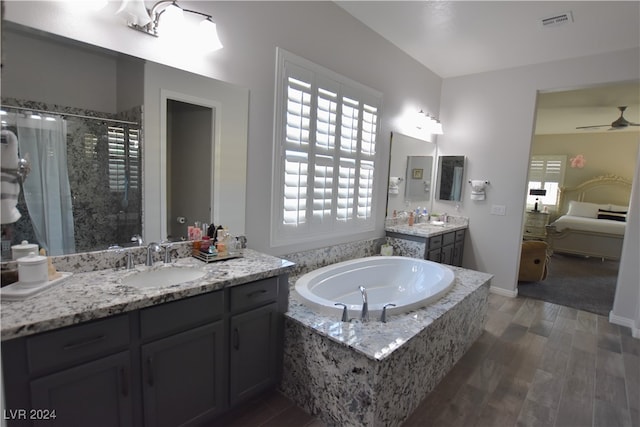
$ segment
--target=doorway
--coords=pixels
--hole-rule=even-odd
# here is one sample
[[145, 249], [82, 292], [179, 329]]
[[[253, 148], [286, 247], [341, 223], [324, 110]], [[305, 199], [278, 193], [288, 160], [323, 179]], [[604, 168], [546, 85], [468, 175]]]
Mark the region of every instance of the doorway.
[[[532, 142], [527, 194], [531, 194], [524, 215], [551, 223], [567, 212], [567, 205], [554, 204], [555, 187], [574, 188], [588, 181], [602, 176], [615, 175], [631, 181], [636, 169], [639, 127], [616, 128], [612, 130], [611, 123], [621, 116], [618, 107], [626, 105], [625, 118], [634, 123], [640, 122], [640, 84], [636, 81], [569, 91], [539, 93], [536, 108], [536, 128]], [[618, 272], [619, 262], [597, 258], [555, 253], [549, 260], [548, 276], [542, 280], [518, 283], [518, 294], [574, 307], [606, 316], [612, 308]], [[564, 170], [551, 169], [539, 172], [543, 178], [548, 171], [549, 180], [553, 182], [553, 173], [559, 172], [559, 182], [548, 184], [542, 182], [532, 188], [534, 162], [543, 166], [547, 163], [558, 166], [557, 159], [565, 157], [561, 164]], [[532, 218], [526, 218], [523, 239], [535, 229]], [[546, 195], [532, 194], [531, 188], [546, 190]], [[543, 234], [539, 240], [545, 240], [543, 224]], [[545, 204], [535, 205], [544, 200]], [[532, 215], [533, 209], [538, 214]]]
[[167, 99], [166, 133], [167, 137], [167, 239], [176, 240], [187, 238], [187, 227], [197, 222], [204, 223], [211, 223], [212, 212], [213, 166], [213, 143], [215, 112], [213, 108], [172, 99]]

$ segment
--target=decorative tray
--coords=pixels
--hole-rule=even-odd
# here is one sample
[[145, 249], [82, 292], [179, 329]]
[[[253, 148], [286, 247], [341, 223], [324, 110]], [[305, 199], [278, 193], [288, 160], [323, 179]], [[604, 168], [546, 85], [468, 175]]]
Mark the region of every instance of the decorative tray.
[[226, 260], [236, 258], [242, 257], [242, 253], [236, 253], [223, 255], [217, 254], [210, 254], [195, 250], [191, 252], [193, 257], [202, 261], [209, 263]]

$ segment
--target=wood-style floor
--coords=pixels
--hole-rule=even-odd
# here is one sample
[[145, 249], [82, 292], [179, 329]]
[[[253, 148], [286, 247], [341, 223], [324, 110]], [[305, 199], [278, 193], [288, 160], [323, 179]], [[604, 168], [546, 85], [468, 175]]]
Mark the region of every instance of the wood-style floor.
[[[422, 403], [405, 423], [404, 427], [448, 426], [477, 427], [539, 426], [550, 427], [609, 427], [640, 426], [640, 340], [632, 338], [629, 329], [609, 323], [606, 317], [533, 299], [503, 297], [491, 294], [489, 302], [489, 314], [484, 333], [454, 368]], [[325, 425], [276, 392], [272, 392], [248, 403], [217, 422], [216, 426], [320, 427]]]

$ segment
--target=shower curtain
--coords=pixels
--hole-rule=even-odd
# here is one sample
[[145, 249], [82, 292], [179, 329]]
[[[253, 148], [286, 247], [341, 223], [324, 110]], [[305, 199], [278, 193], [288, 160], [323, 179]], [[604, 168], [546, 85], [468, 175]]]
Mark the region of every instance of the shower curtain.
[[75, 252], [74, 229], [72, 210], [72, 201], [69, 182], [67, 164], [66, 129], [66, 121], [59, 116], [53, 117], [54, 120], [37, 119], [19, 115], [17, 122], [18, 137], [21, 156], [28, 159], [31, 163], [31, 173], [22, 185], [26, 203], [36, 236], [41, 247], [46, 249], [48, 255], [61, 255]]

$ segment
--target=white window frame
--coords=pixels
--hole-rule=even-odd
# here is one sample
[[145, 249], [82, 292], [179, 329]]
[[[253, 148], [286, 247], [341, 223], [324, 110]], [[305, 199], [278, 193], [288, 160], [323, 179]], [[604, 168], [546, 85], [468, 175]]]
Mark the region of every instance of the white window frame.
[[[526, 204], [527, 208], [533, 208], [537, 197], [539, 200], [539, 210], [542, 206], [546, 206], [552, 211], [557, 211], [559, 204], [560, 188], [563, 186], [567, 161], [567, 155], [535, 155], [530, 157], [527, 185], [527, 193]], [[529, 190], [534, 189], [546, 189], [548, 193], [544, 196], [535, 196], [529, 195]], [[556, 192], [551, 191], [555, 186]], [[532, 185], [535, 183], [540, 183], [537, 185]], [[557, 186], [552, 185], [557, 183]]]
[[[375, 217], [376, 189], [379, 181], [376, 165], [380, 154], [375, 149], [380, 127], [382, 94], [359, 83], [280, 48], [276, 50], [276, 81], [275, 88], [273, 173], [271, 211], [271, 246], [283, 246], [319, 238], [330, 238], [375, 230]], [[344, 127], [349, 100], [354, 100], [358, 107], [353, 111], [357, 127]], [[289, 78], [296, 79], [299, 83], [292, 81], [291, 85], [307, 96], [301, 104], [294, 102], [289, 93]], [[317, 136], [328, 135], [334, 143], [318, 142]], [[287, 115], [287, 105], [301, 112], [301, 117], [295, 113]], [[345, 138], [340, 129], [351, 130], [353, 138]], [[287, 117], [297, 119], [287, 127]], [[343, 141], [351, 143], [352, 150], [342, 149], [348, 146]], [[295, 136], [290, 135], [292, 130], [299, 130]], [[318, 108], [323, 101], [326, 109]], [[285, 210], [285, 191], [288, 199]], [[295, 162], [295, 158], [302, 159], [299, 164]], [[373, 121], [363, 120], [365, 116]], [[285, 179], [289, 185], [285, 188]]]

